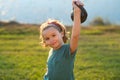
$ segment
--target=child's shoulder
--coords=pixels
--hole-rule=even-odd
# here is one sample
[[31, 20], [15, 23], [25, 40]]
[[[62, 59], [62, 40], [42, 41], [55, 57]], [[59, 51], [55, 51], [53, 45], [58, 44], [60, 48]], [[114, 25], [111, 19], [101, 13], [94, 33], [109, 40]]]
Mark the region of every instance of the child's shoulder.
[[60, 51], [65, 51], [65, 52], [69, 50], [70, 46], [70, 44], [64, 44], [64, 46], [63, 44], [59, 50]]
[[61, 46], [63, 47], [61, 48], [69, 48], [70, 44], [65, 44]]

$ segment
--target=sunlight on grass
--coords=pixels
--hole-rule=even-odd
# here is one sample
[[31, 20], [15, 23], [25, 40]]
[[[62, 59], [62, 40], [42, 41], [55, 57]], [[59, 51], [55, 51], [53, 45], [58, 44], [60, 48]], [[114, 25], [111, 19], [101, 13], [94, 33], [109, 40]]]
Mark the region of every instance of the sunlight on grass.
[[[39, 43], [39, 31], [38, 27], [15, 27], [14, 25], [14, 28], [4, 27], [0, 27], [0, 34], [1, 32], [0, 39], [0, 80], [42, 80], [44, 75], [46, 71], [46, 62], [48, 54], [49, 49], [41, 47]], [[81, 36], [80, 38], [78, 52], [77, 52], [74, 71], [76, 80], [119, 80], [120, 78], [120, 63], [120, 42], [119, 44], [120, 39], [120, 35], [118, 31], [120, 28], [115, 29], [115, 27], [100, 27], [91, 27], [89, 28], [83, 28], [81, 32]]]

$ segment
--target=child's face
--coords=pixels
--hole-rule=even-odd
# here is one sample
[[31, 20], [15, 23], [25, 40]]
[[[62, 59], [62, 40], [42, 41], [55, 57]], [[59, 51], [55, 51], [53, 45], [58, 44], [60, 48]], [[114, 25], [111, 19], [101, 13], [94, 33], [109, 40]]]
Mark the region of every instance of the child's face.
[[53, 49], [57, 49], [61, 47], [64, 43], [62, 39], [63, 35], [63, 33], [61, 33], [56, 29], [52, 27], [48, 27], [50, 28], [45, 29], [42, 34], [43, 36], [43, 38], [45, 42], [45, 44], [53, 48]]

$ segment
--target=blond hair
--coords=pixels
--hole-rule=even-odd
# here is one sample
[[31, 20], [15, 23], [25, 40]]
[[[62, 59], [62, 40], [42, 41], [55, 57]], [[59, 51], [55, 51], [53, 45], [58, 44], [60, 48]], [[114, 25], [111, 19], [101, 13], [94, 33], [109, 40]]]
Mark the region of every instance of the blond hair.
[[44, 39], [43, 38], [42, 32], [46, 29], [50, 27], [52, 27], [56, 29], [60, 32], [63, 32], [64, 35], [63, 38], [62, 38], [64, 43], [66, 43], [68, 38], [67, 39], [66, 33], [66, 29], [64, 25], [60, 22], [57, 20], [48, 19], [47, 21], [42, 24], [41, 23], [40, 30], [40, 38], [41, 42], [40, 43], [45, 46], [47, 46], [45, 43]]

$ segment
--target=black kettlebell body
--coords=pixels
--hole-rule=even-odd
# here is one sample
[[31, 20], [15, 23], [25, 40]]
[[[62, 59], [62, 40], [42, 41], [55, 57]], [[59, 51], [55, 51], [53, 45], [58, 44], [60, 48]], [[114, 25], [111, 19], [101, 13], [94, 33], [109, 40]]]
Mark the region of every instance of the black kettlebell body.
[[[83, 6], [79, 5], [78, 5], [75, 3], [81, 10], [81, 23], [85, 22], [87, 18], [88, 15], [87, 12]], [[72, 10], [71, 14], [71, 18], [73, 22], [74, 20], [74, 14]]]

